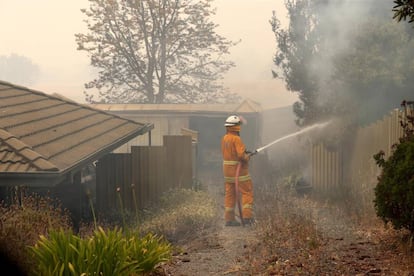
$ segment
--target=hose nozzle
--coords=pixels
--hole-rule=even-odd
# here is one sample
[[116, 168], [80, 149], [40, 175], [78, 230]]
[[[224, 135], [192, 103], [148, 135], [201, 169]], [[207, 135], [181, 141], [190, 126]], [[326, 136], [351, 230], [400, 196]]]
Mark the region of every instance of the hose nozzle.
[[246, 150], [245, 153], [249, 155], [250, 156], [252, 156], [258, 153], [258, 151], [257, 150], [251, 151]]

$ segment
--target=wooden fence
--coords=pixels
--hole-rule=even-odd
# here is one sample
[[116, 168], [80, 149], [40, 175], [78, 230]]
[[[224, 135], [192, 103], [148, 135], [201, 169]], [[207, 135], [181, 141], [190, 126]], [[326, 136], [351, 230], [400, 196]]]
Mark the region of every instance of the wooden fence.
[[96, 208], [99, 213], [106, 213], [112, 210], [120, 210], [121, 201], [125, 209], [134, 210], [136, 206], [140, 209], [157, 200], [162, 193], [175, 188], [191, 188], [193, 179], [193, 149], [191, 136], [175, 136], [163, 136], [163, 146], [131, 146], [131, 153], [112, 153], [99, 160], [96, 167]]
[[373, 191], [377, 181], [377, 177], [380, 171], [374, 160], [373, 155], [383, 150], [387, 158], [390, 154], [393, 146], [404, 133], [400, 124], [400, 120], [403, 114], [400, 110], [396, 109], [382, 119], [368, 126], [356, 130], [353, 136], [354, 137], [351, 148], [340, 148], [332, 152], [322, 144], [316, 144], [311, 146], [311, 184], [313, 188], [321, 192], [329, 193], [333, 191], [341, 191], [345, 190], [362, 201], [371, 203], [374, 195]]
[[326, 148], [323, 144], [319, 144], [315, 145], [312, 145], [311, 152], [311, 167], [312, 165], [311, 184], [316, 189], [329, 193], [335, 190], [342, 184], [344, 171], [343, 166], [343, 159], [341, 150], [330, 150]]

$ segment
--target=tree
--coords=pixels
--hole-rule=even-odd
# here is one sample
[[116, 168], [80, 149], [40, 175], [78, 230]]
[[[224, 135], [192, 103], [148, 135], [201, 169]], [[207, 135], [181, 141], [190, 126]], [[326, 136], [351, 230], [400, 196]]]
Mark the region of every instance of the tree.
[[338, 87], [342, 87], [341, 93], [346, 94], [352, 101], [353, 110], [355, 117], [360, 124], [367, 124], [379, 119], [392, 109], [398, 107], [402, 99], [412, 96], [412, 88], [413, 82], [411, 77], [414, 73], [413, 53], [414, 42], [403, 26], [392, 21], [376, 18], [370, 18], [365, 22], [360, 23], [358, 28], [349, 33], [349, 40], [353, 42], [346, 49], [335, 56], [332, 78], [333, 87], [338, 90]]
[[2, 80], [13, 83], [21, 85], [31, 85], [35, 83], [40, 71], [39, 67], [35, 64], [28, 58], [24, 56], [18, 55], [13, 53], [8, 56], [0, 56], [0, 80]]
[[[385, 1], [295, 0], [285, 0], [290, 21], [288, 27], [283, 29], [274, 14], [270, 23], [275, 34], [278, 48], [273, 62], [281, 73], [276, 72], [277, 76], [283, 78], [289, 90], [299, 94], [300, 101], [293, 106], [299, 124], [309, 124], [327, 117], [346, 117], [350, 124], [366, 124], [378, 119], [391, 109], [398, 107], [400, 101], [410, 95], [413, 82], [411, 77], [414, 72], [413, 60], [414, 56], [412, 49], [414, 45], [407, 28], [395, 23], [389, 15], [389, 3]], [[333, 12], [338, 10], [342, 10], [341, 15]]]
[[[234, 66], [233, 62], [227, 61], [224, 58], [235, 43], [226, 39], [215, 32], [216, 25], [208, 19], [216, 12], [211, 5], [212, 0], [110, 0], [90, 0], [90, 8], [81, 10], [87, 17], [86, 22], [89, 30], [88, 34], [76, 34], [78, 49], [89, 53], [92, 66], [99, 68], [98, 77], [85, 85], [86, 89], [98, 89], [100, 101], [111, 103], [188, 103], [225, 102], [229, 99], [238, 101], [238, 97], [227, 92], [219, 81], [224, 73]], [[89, 102], [94, 101], [92, 93], [84, 92]]]
[[406, 21], [408, 17], [408, 22], [410, 23], [414, 22], [414, 1], [412, 0], [394, 0], [394, 5], [392, 10], [394, 13], [394, 17], [398, 22], [402, 21]]
[[299, 125], [305, 125], [317, 120], [317, 110], [315, 98], [318, 88], [318, 79], [312, 72], [311, 68], [312, 60], [318, 51], [318, 37], [315, 31], [316, 25], [318, 24], [317, 19], [314, 15], [312, 2], [308, 0], [287, 0], [285, 4], [288, 11], [289, 19], [289, 27], [286, 29], [281, 28], [281, 25], [274, 12], [270, 22], [272, 30], [275, 34], [278, 49], [274, 58], [274, 63], [279, 68], [278, 72], [273, 71], [274, 76], [285, 80], [285, 83], [288, 90], [298, 93], [300, 101], [296, 102], [293, 107], [297, 118], [296, 123]]

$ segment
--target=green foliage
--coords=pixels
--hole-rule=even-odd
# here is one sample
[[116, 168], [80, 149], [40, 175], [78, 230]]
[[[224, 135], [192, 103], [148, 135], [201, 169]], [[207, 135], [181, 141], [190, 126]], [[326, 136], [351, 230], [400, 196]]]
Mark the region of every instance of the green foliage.
[[129, 240], [130, 246], [130, 254], [136, 258], [136, 267], [140, 269], [144, 272], [148, 272], [153, 270], [156, 266], [162, 262], [168, 261], [171, 257], [171, 245], [164, 241], [162, 237], [152, 233], [148, 233], [147, 235], [140, 239], [136, 236], [131, 236]]
[[[346, 117], [360, 124], [367, 124], [379, 119], [392, 108], [398, 107], [399, 99], [409, 97], [412, 93], [414, 68], [413, 63], [413, 41], [409, 30], [401, 24], [397, 24], [387, 16], [390, 12], [390, 6], [383, 1], [300, 0], [286, 0], [285, 5], [288, 11], [289, 25], [283, 29], [275, 13], [270, 22], [277, 42], [277, 51], [273, 61], [276, 66], [274, 76], [282, 78], [290, 91], [298, 94], [299, 101], [292, 105], [299, 125], [308, 125], [328, 117]], [[340, 9], [344, 12], [334, 13]]]
[[158, 264], [167, 261], [171, 258], [171, 247], [169, 243], [164, 241], [162, 237], [150, 233], [142, 238], [132, 232], [124, 233], [119, 229], [107, 230], [99, 227], [90, 238], [81, 238], [75, 235], [70, 231], [61, 230], [57, 231], [51, 231], [48, 236], [41, 236], [39, 241], [31, 249], [33, 256], [37, 263], [33, 274], [38, 275], [134, 275], [140, 273], [152, 271]]
[[71, 228], [70, 216], [66, 211], [62, 210], [61, 206], [55, 201], [48, 197], [42, 197], [34, 194], [30, 196], [22, 196], [16, 197], [13, 203], [8, 205], [4, 204], [0, 207], [0, 242], [2, 249], [24, 269], [29, 272], [33, 264], [32, 259], [28, 257], [28, 252], [27, 247], [35, 244], [41, 234], [45, 235], [50, 229], [63, 227], [64, 228]]
[[400, 143], [394, 145], [392, 155], [385, 161], [383, 150], [377, 153], [374, 157], [378, 166], [382, 168], [381, 176], [379, 176], [377, 185], [375, 188], [375, 197], [374, 201], [377, 214], [384, 222], [391, 222], [395, 229], [399, 229], [403, 228], [407, 229], [414, 235], [414, 136], [412, 132], [414, 125], [414, 117], [407, 116], [408, 122], [402, 122], [404, 129], [404, 137], [400, 139]]
[[394, 5], [392, 10], [394, 14], [393, 18], [397, 20], [398, 22], [407, 20], [407, 18], [409, 23], [410, 23], [414, 22], [414, 2], [411, 0], [394, 0]]
[[[2, 207], [1, 226], [1, 242], [16, 255], [16, 259], [25, 269], [29, 275], [83, 275], [98, 275], [97, 271], [107, 275], [135, 275], [152, 271], [157, 265], [170, 259], [172, 249], [170, 244], [165, 240], [164, 235], [176, 240], [181, 234], [192, 235], [199, 235], [200, 231], [211, 223], [216, 216], [216, 205], [206, 192], [189, 190], [173, 190], [165, 194], [149, 216], [143, 217], [142, 228], [136, 229], [115, 228], [114, 230], [105, 230], [95, 225], [103, 225], [94, 221], [94, 225], [83, 230], [83, 235], [74, 235], [71, 230], [69, 215], [60, 209], [58, 205], [48, 198], [34, 197], [23, 197], [21, 202]], [[134, 222], [137, 214], [124, 214], [125, 220]], [[108, 226], [104, 229], [114, 229]]]
[[[412, 75], [414, 71], [413, 61], [414, 55], [413, 50], [414, 42], [403, 26], [392, 21], [386, 21], [382, 18], [376, 17], [359, 23], [359, 28], [348, 33], [351, 42], [348, 47], [336, 55], [334, 59], [335, 70], [333, 72], [334, 86], [340, 92], [332, 106], [338, 109], [348, 110], [348, 113], [353, 112], [356, 120], [361, 124], [368, 124], [379, 119], [391, 109], [398, 107], [401, 99], [412, 95]], [[345, 102], [348, 106], [344, 107]]]
[[312, 62], [318, 52], [318, 47], [319, 35], [316, 28], [318, 23], [315, 16], [315, 10], [317, 6], [314, 2], [307, 0], [286, 0], [285, 4], [288, 11], [289, 19], [289, 26], [286, 30], [282, 28], [280, 22], [274, 13], [270, 21], [271, 26], [276, 38], [278, 49], [274, 58], [275, 65], [279, 68], [280, 72], [274, 71], [273, 73], [275, 77], [284, 78], [287, 89], [299, 94], [300, 101], [296, 102], [293, 107], [294, 111], [297, 116], [297, 125], [303, 125], [316, 120], [316, 103], [315, 99], [318, 88], [318, 84], [317, 75], [311, 70]]

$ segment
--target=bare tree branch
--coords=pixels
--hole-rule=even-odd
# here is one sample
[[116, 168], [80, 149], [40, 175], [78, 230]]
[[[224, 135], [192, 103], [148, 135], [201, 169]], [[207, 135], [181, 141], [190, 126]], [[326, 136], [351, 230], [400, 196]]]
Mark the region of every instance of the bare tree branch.
[[[215, 32], [216, 25], [209, 20], [215, 12], [211, 5], [212, 0], [114, 0], [110, 1], [100, 0], [90, 0], [90, 7], [81, 11], [88, 17], [85, 21], [89, 30], [87, 34], [76, 34], [78, 49], [89, 53], [92, 66], [99, 69], [97, 78], [85, 85], [87, 89], [98, 90], [99, 101], [113, 101], [153, 103], [176, 102], [186, 102], [190, 103], [203, 102], [207, 100], [230, 101], [240, 100], [239, 96], [227, 92], [219, 81], [222, 77], [234, 64], [224, 58], [235, 43], [226, 39]], [[93, 92], [89, 94], [85, 92], [87, 99], [92, 100]]]

